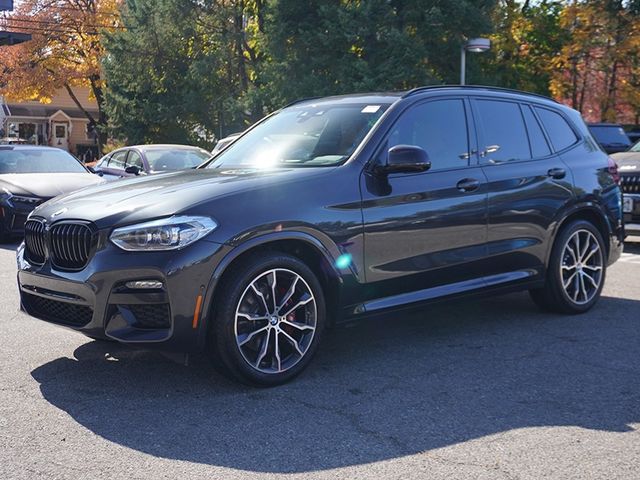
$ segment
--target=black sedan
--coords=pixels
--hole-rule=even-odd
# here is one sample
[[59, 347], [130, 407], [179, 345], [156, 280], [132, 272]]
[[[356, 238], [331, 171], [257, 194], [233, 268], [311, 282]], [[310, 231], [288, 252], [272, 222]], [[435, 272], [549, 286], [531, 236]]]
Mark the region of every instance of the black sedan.
[[102, 179], [93, 175], [70, 154], [57, 148], [16, 145], [0, 146], [0, 242], [6, 241], [12, 236], [22, 234], [27, 216], [38, 205], [53, 197], [85, 187], [103, 183]]
[[169, 171], [189, 169], [196, 167], [211, 157], [211, 153], [198, 147], [181, 145], [167, 145], [156, 144], [152, 145], [140, 145], [121, 148], [106, 155], [94, 166], [94, 172], [108, 180], [114, 180], [126, 177], [133, 177], [143, 174], [152, 174]]

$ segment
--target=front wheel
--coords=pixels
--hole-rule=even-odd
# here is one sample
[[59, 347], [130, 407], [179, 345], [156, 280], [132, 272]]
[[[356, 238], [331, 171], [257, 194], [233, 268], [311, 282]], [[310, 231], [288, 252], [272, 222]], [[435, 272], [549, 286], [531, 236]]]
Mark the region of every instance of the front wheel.
[[532, 298], [541, 308], [561, 313], [573, 314], [586, 312], [596, 303], [600, 296], [604, 285], [606, 270], [606, 252], [604, 242], [600, 233], [591, 223], [583, 220], [578, 220], [571, 223], [561, 231], [555, 241], [547, 271], [547, 277], [544, 287], [530, 291]]
[[321, 285], [313, 271], [299, 259], [282, 253], [271, 252], [248, 257], [224, 279], [212, 328], [209, 346], [215, 359], [220, 363], [236, 378], [246, 383], [259, 386], [273, 386], [287, 382], [302, 371], [308, 364], [317, 349], [325, 324], [325, 302]]

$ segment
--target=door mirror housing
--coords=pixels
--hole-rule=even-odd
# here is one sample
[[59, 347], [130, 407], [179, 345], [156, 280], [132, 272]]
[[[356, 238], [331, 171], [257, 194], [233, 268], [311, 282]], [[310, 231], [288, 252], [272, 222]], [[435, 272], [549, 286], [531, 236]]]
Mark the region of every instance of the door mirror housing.
[[430, 169], [431, 165], [427, 152], [419, 146], [409, 145], [396, 145], [388, 150], [386, 165], [381, 168], [383, 174], [398, 173], [415, 173], [424, 172]]
[[140, 169], [138, 166], [132, 165], [127, 167], [126, 166], [125, 173], [129, 174], [138, 175], [139, 175], [141, 170]]

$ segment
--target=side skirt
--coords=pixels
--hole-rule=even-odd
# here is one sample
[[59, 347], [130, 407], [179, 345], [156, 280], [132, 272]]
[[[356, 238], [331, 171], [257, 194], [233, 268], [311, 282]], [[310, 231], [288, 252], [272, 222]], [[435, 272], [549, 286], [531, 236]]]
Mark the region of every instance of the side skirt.
[[483, 277], [401, 294], [372, 300], [345, 308], [343, 318], [348, 321], [357, 317], [380, 313], [389, 310], [410, 307], [425, 302], [441, 301], [453, 297], [499, 292], [504, 293], [542, 286], [544, 281], [540, 279], [543, 271], [536, 269], [526, 269]]

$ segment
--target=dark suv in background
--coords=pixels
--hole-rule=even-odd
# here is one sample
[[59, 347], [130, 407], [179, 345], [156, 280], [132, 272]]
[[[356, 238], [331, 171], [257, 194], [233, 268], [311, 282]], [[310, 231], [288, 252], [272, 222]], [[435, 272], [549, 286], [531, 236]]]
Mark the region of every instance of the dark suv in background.
[[317, 349], [325, 327], [335, 322], [440, 299], [480, 293], [492, 294], [529, 289], [534, 301], [547, 310], [572, 314], [585, 312], [597, 302], [604, 284], [606, 269], [622, 253], [622, 198], [615, 163], [601, 150], [577, 112], [544, 97], [498, 89], [475, 87], [426, 87], [407, 92], [343, 96], [302, 101], [274, 113], [244, 133], [231, 146], [198, 169], [122, 181], [57, 198], [37, 208], [27, 221], [25, 243], [18, 251], [18, 279], [23, 309], [37, 318], [73, 328], [89, 336], [185, 352], [208, 349], [217, 364], [244, 382], [271, 386], [288, 380], [304, 369]]

